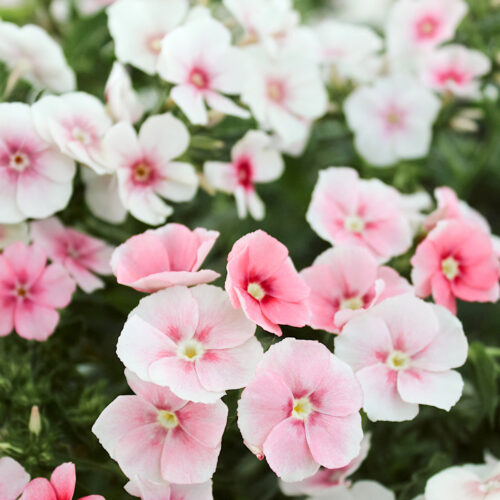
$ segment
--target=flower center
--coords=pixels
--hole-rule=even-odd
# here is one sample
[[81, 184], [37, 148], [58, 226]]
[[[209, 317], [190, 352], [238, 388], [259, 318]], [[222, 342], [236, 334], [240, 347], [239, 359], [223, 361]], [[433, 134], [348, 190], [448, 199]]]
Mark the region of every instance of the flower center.
[[479, 485], [478, 489], [480, 493], [486, 493], [486, 494], [494, 492], [500, 490], [500, 480], [497, 475], [497, 477], [490, 480], [483, 484]]
[[205, 351], [204, 347], [201, 343], [194, 339], [189, 339], [179, 344], [177, 353], [179, 357], [188, 361], [194, 361], [200, 358], [204, 355]]
[[30, 161], [29, 156], [24, 153], [20, 152], [18, 152], [11, 156], [10, 161], [10, 168], [19, 172], [23, 171], [30, 166]]
[[209, 84], [209, 79], [207, 73], [201, 69], [197, 68], [195, 68], [191, 73], [190, 78], [190, 82], [196, 87], [200, 89], [204, 89], [208, 88]]
[[264, 290], [260, 284], [252, 282], [248, 284], [247, 291], [252, 297], [258, 301], [260, 301], [264, 298], [266, 294]]
[[459, 264], [453, 257], [449, 257], [441, 262], [442, 271], [446, 278], [451, 281], [455, 279], [459, 274]]
[[411, 360], [410, 356], [403, 352], [399, 351], [394, 351], [386, 358], [386, 363], [391, 369], [396, 370], [405, 370], [410, 366]]
[[161, 52], [162, 48], [162, 44], [164, 36], [165, 35], [156, 35], [149, 40], [148, 47], [151, 52], [157, 55]]
[[294, 399], [293, 404], [292, 416], [298, 419], [302, 420], [306, 420], [313, 411], [313, 406], [308, 397], [298, 399]]
[[362, 233], [365, 227], [365, 223], [362, 218], [356, 215], [352, 215], [354, 216], [350, 216], [346, 217], [344, 225], [346, 230], [356, 233]]
[[78, 250], [71, 246], [67, 248], [67, 255], [73, 259], [78, 259], [80, 256]]
[[283, 83], [278, 81], [270, 81], [267, 86], [267, 90], [268, 98], [273, 101], [277, 103], [283, 102], [285, 95], [285, 89]]
[[16, 288], [15, 293], [18, 297], [19, 298], [23, 299], [27, 297], [28, 293], [28, 289], [23, 285], [18, 285]]
[[248, 189], [252, 187], [252, 166], [250, 160], [247, 158], [241, 158], [236, 164], [238, 183], [245, 188]]
[[417, 33], [420, 38], [432, 38], [435, 34], [438, 27], [438, 21], [432, 17], [426, 16], [419, 21], [417, 25]]
[[173, 429], [179, 425], [179, 422], [177, 416], [172, 412], [165, 410], [159, 410], [157, 420], [164, 428], [169, 429]]
[[340, 309], [345, 310], [345, 309], [356, 310], [363, 308], [364, 304], [363, 299], [360, 297], [350, 297], [352, 298], [343, 299], [341, 302]]
[[144, 162], [139, 162], [133, 169], [133, 177], [136, 182], [141, 183], [147, 183], [150, 179], [152, 174], [152, 170], [151, 166]]
[[91, 144], [92, 140], [92, 137], [90, 133], [86, 131], [79, 127], [74, 127], [72, 131], [72, 133], [73, 139], [87, 146]]

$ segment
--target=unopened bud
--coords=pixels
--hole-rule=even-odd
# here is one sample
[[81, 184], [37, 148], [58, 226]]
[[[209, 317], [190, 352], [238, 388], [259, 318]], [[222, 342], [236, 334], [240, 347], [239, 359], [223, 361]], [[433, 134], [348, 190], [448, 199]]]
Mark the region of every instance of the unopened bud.
[[38, 406], [34, 405], [31, 410], [29, 422], [29, 431], [37, 436], [40, 434], [42, 426], [41, 418]]
[[471, 133], [477, 132], [479, 128], [478, 124], [473, 120], [469, 119], [469, 118], [458, 115], [451, 120], [450, 124], [452, 128], [460, 132]]

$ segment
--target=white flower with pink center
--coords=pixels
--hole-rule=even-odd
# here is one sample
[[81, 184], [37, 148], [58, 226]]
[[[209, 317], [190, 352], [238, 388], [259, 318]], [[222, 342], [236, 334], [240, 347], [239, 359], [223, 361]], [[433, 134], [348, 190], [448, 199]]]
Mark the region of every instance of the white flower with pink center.
[[148, 224], [155, 225], [164, 223], [167, 217], [172, 214], [173, 209], [163, 201], [162, 197], [175, 202], [189, 201], [196, 195], [198, 184], [198, 178], [194, 167], [188, 163], [173, 161], [187, 150], [190, 139], [189, 133], [185, 125], [171, 114], [155, 115], [145, 120], [138, 135], [131, 124], [123, 122], [117, 124], [109, 131], [104, 140], [105, 160], [110, 169], [117, 172], [120, 197], [123, 204], [134, 217]]
[[39, 26], [29, 24], [20, 27], [12, 23], [0, 21], [0, 61], [4, 62], [11, 71], [10, 79], [6, 88], [12, 87], [18, 79], [23, 78], [38, 87], [45, 88], [55, 92], [68, 92], [75, 89], [75, 76], [72, 70], [68, 65], [61, 47]]
[[192, 401], [210, 403], [222, 397], [226, 390], [242, 388], [249, 382], [263, 353], [262, 347], [254, 335], [256, 325], [246, 318], [243, 312], [233, 308], [226, 293], [219, 288], [209, 285], [200, 285], [190, 289], [179, 286], [160, 291], [143, 299], [135, 310], [130, 314], [118, 341], [117, 352], [122, 362], [142, 379], [168, 388], [178, 396]]
[[102, 155], [102, 139], [113, 123], [107, 114], [103, 104], [95, 96], [82, 92], [73, 92], [58, 97], [52, 96], [44, 97], [35, 103], [32, 108], [35, 122], [38, 132], [45, 140], [54, 144], [66, 155], [78, 162], [91, 168], [100, 174], [105, 173]]
[[491, 69], [491, 62], [488, 57], [478, 51], [469, 49], [460, 45], [449, 45], [440, 48], [423, 58], [419, 70], [421, 80], [423, 84], [434, 90], [441, 92], [448, 92], [460, 97], [476, 98], [480, 96], [480, 78], [488, 73]]
[[258, 131], [249, 131], [233, 148], [231, 153], [232, 163], [212, 162], [206, 162], [204, 166], [204, 173], [207, 180], [212, 187], [225, 192], [234, 194], [236, 201], [239, 218], [246, 218], [248, 211], [252, 217], [258, 220], [264, 219], [265, 209], [263, 202], [257, 194], [255, 188], [255, 184], [271, 182], [277, 179], [283, 174], [284, 164], [281, 154], [272, 147], [272, 139], [265, 133]]
[[110, 258], [114, 248], [99, 239], [87, 235], [71, 228], [67, 228], [55, 217], [43, 220], [31, 223], [31, 235], [34, 242], [42, 248], [53, 262], [61, 264], [69, 273], [81, 289], [88, 293], [104, 287], [104, 282], [94, 274], [111, 275]]
[[19, 497], [30, 480], [30, 476], [20, 464], [10, 457], [5, 456], [0, 458], [0, 497], [3, 500], [17, 500]]
[[279, 58], [274, 58], [261, 48], [255, 48], [247, 51], [250, 59], [249, 68], [242, 97], [243, 101], [250, 106], [253, 114], [264, 129], [275, 131], [281, 138], [285, 145], [302, 141], [309, 133], [310, 125], [312, 121], [323, 116], [327, 109], [328, 97], [322, 81], [318, 65], [309, 56], [293, 51], [284, 51]]
[[468, 345], [460, 321], [443, 307], [427, 303], [408, 294], [390, 298], [354, 318], [345, 325], [341, 335], [335, 338], [335, 351], [339, 358], [348, 363], [353, 369], [363, 389], [364, 397], [364, 409], [370, 420], [402, 421], [415, 419], [419, 411], [419, 404], [429, 405], [449, 411], [462, 396], [463, 382], [461, 375], [453, 369], [463, 365], [467, 357]]
[[355, 144], [358, 151], [365, 160], [375, 166], [382, 167], [390, 166], [400, 160], [421, 158], [427, 155], [432, 141], [432, 127], [441, 107], [441, 102], [433, 93], [414, 80], [401, 76], [396, 76], [379, 79], [371, 86], [360, 87], [351, 94], [345, 102], [344, 108], [348, 124], [355, 135]]
[[123, 63], [128, 63], [151, 75], [156, 73], [157, 65], [162, 47], [162, 42], [166, 35], [183, 22], [188, 12], [189, 6], [188, 0], [117, 0], [108, 9], [108, 27], [115, 43], [115, 51], [118, 60]]
[[2, 250], [8, 246], [13, 243], [18, 242], [29, 243], [29, 237], [28, 224], [24, 222], [16, 224], [0, 224], [0, 250]]
[[158, 72], [163, 79], [174, 84], [170, 96], [193, 124], [207, 125], [208, 121], [206, 105], [221, 113], [246, 118], [250, 117], [249, 113], [222, 94], [237, 95], [241, 93], [245, 76], [245, 60], [240, 50], [231, 46], [231, 33], [224, 25], [211, 18], [199, 17], [178, 28], [165, 38], [158, 64]]
[[145, 479], [141, 477], [136, 477], [125, 486], [125, 490], [131, 495], [146, 500], [213, 500], [212, 487], [212, 482], [208, 481], [200, 484], [175, 484], [164, 481], [153, 481]]
[[362, 180], [353, 168], [332, 167], [320, 172], [318, 183], [315, 187], [310, 205], [306, 217], [313, 230], [322, 238], [334, 245], [357, 245], [366, 247], [381, 263], [408, 250], [412, 243], [413, 230], [411, 220], [403, 206], [402, 197], [398, 191], [376, 179]]
[[0, 223], [15, 224], [29, 218], [45, 218], [66, 207], [73, 191], [73, 180], [75, 173], [75, 163], [59, 152], [55, 147], [48, 143], [38, 134], [33, 122], [32, 111], [28, 105], [20, 103], [2, 103], [0, 107]]
[[221, 439], [226, 425], [228, 410], [225, 404], [220, 400], [210, 404], [195, 403], [178, 398], [167, 388], [142, 381], [134, 374], [126, 370], [127, 381], [136, 395], [119, 396], [103, 411], [93, 426], [92, 430], [111, 457], [116, 460], [125, 474], [132, 478], [139, 477], [144, 481], [159, 483], [163, 481], [182, 484], [205, 483], [210, 479], [215, 471], [221, 447]]

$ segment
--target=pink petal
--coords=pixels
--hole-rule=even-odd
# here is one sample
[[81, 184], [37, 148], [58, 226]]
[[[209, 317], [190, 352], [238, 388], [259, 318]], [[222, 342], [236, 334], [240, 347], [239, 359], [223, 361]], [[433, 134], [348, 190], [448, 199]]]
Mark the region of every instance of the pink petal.
[[261, 301], [261, 306], [262, 314], [273, 323], [289, 325], [300, 328], [305, 326], [309, 322], [310, 312], [305, 301], [299, 302], [289, 302], [279, 299], [274, 299], [272, 296]]
[[75, 488], [76, 480], [76, 476], [75, 465], [72, 463], [65, 463], [56, 468], [52, 473], [50, 481], [57, 495], [57, 500], [72, 500]]
[[30, 295], [37, 304], [52, 308], [64, 308], [68, 306], [76, 287], [74, 282], [64, 268], [58, 264], [51, 264], [45, 270], [30, 290]]
[[4, 250], [3, 255], [14, 273], [19, 277], [25, 277], [25, 281], [30, 284], [34, 282], [41, 274], [45, 268], [46, 260], [46, 256], [43, 250], [39, 247], [35, 245], [28, 246], [20, 242], [18, 242], [11, 245]]
[[309, 296], [310, 290], [309, 286], [305, 283], [297, 272], [290, 258], [288, 258], [275, 270], [275, 274], [264, 281], [266, 289], [268, 289], [268, 294], [275, 298], [289, 302], [299, 302], [304, 300]]
[[46, 341], [48, 337], [52, 335], [59, 321], [59, 315], [54, 309], [39, 305], [26, 299], [18, 303], [15, 313], [15, 329], [20, 336], [28, 340]]
[[151, 293], [171, 287], [176, 286], [186, 286], [188, 287], [211, 282], [219, 278], [219, 274], [210, 270], [202, 270], [197, 272], [179, 271], [175, 271], [153, 274], [130, 283], [128, 285], [137, 290], [142, 292]]
[[43, 478], [38, 478], [31, 481], [26, 487], [20, 500], [58, 500], [55, 492], [49, 481]]
[[427, 483], [425, 491], [425, 500], [440, 500], [448, 497], [454, 500], [481, 500], [493, 496], [492, 500], [496, 500], [494, 496], [490, 494], [485, 497], [484, 493], [478, 491], [477, 495], [471, 496], [469, 493], [471, 486], [476, 490], [482, 482], [476, 473], [463, 467], [451, 467], [431, 477]]
[[452, 314], [456, 314], [457, 310], [456, 299], [452, 292], [450, 281], [441, 273], [434, 275], [431, 280], [432, 288], [432, 293], [435, 303], [448, 309]]
[[65, 266], [73, 278], [81, 289], [85, 292], [90, 294], [99, 289], [104, 288], [104, 282], [81, 265], [78, 262], [68, 258], [65, 262]]
[[16, 301], [9, 297], [0, 297], [0, 338], [9, 335], [13, 331], [15, 324], [15, 317]]

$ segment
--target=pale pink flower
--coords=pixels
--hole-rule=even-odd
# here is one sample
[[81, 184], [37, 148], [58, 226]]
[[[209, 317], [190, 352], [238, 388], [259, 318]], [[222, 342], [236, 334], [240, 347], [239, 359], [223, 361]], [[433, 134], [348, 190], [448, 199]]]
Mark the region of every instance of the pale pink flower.
[[118, 283], [149, 293], [154, 292], [177, 285], [189, 286], [208, 283], [217, 279], [220, 275], [212, 270], [199, 270], [203, 262], [220, 234], [216, 231], [209, 231], [203, 228], [198, 228], [192, 231], [180, 224], [172, 223], [155, 230], [148, 230], [144, 233], [132, 237], [114, 251], [111, 262], [113, 272], [117, 278]]
[[4, 456], [0, 458], [0, 498], [3, 500], [17, 500], [30, 480], [30, 476], [20, 464], [12, 458]]
[[106, 84], [105, 91], [108, 112], [116, 122], [123, 121], [131, 123], [135, 123], [141, 119], [144, 112], [144, 108], [140, 101], [138, 96], [132, 86], [132, 82], [130, 76], [124, 66], [120, 62], [115, 62]]
[[408, 294], [389, 298], [354, 318], [345, 325], [341, 335], [335, 338], [335, 351], [339, 358], [348, 363], [355, 372], [364, 392], [364, 409], [371, 421], [383, 420], [394, 421], [412, 420], [418, 413], [420, 404], [430, 405], [449, 411], [461, 397], [463, 386], [462, 376], [453, 369], [461, 366], [466, 362], [468, 346], [460, 321], [444, 308], [423, 301]]
[[439, 222], [418, 247], [414, 256], [411, 261], [413, 267], [412, 274], [412, 279], [417, 295], [424, 298], [432, 294], [435, 302], [447, 308], [456, 315], [456, 298], [471, 302], [496, 302], [500, 296], [500, 290], [498, 282], [500, 277], [497, 258], [490, 235], [476, 224], [471, 224], [463, 220], [447, 220]]
[[370, 448], [371, 434], [365, 434], [361, 443], [361, 450], [357, 457], [352, 460], [349, 464], [341, 468], [333, 469], [322, 468], [315, 474], [301, 481], [295, 482], [288, 482], [280, 481], [280, 487], [283, 493], [288, 496], [292, 496], [309, 495], [313, 496], [318, 495], [333, 495], [337, 494], [341, 495], [351, 485], [351, 481], [347, 478], [357, 471], [367, 456]]
[[266, 458], [272, 470], [284, 481], [299, 481], [315, 474], [321, 465], [330, 468], [344, 467], [359, 454], [362, 436], [361, 419], [359, 412], [362, 402], [361, 390], [350, 368], [338, 359], [320, 342], [287, 338], [270, 347], [259, 365], [256, 375], [243, 391], [238, 407], [238, 425], [246, 445], [260, 459]]
[[308, 135], [311, 122], [324, 115], [327, 109], [328, 99], [327, 93], [322, 80], [318, 64], [311, 58], [301, 52], [293, 51], [285, 51], [277, 58], [272, 57], [262, 48], [256, 48], [247, 50], [249, 58], [249, 66], [242, 96], [242, 101], [249, 105], [254, 116], [264, 129], [275, 131], [281, 138], [285, 145], [303, 140]]
[[45, 218], [66, 207], [73, 191], [73, 180], [76, 170], [73, 161], [59, 153], [59, 151], [41, 138], [35, 129], [30, 107], [21, 103], [1, 103], [0, 108], [0, 223], [15, 224], [29, 218]]
[[19, 242], [8, 246], [0, 256], [0, 336], [6, 336], [14, 329], [22, 337], [29, 340], [44, 341], [53, 333], [59, 321], [59, 315], [56, 309], [64, 308], [70, 303], [72, 295], [75, 289], [75, 284], [63, 267], [58, 264], [52, 264], [46, 267], [46, 257], [42, 249], [36, 246], [28, 246]]
[[105, 173], [102, 156], [102, 139], [113, 123], [106, 112], [104, 105], [95, 96], [82, 92], [74, 92], [59, 96], [49, 96], [43, 97], [32, 106], [33, 115], [38, 132], [46, 141], [54, 143], [67, 156], [91, 168], [100, 174]]
[[500, 495], [500, 461], [493, 459], [484, 464], [468, 464], [461, 466], [450, 467], [433, 476], [428, 480], [425, 491], [425, 500], [441, 500], [445, 498], [452, 498], [455, 500], [497, 500]]
[[111, 275], [110, 258], [114, 248], [99, 239], [87, 235], [74, 229], [65, 227], [58, 218], [54, 217], [42, 221], [32, 222], [30, 231], [33, 242], [45, 251], [46, 255], [54, 262], [63, 266], [81, 289], [87, 293], [91, 293], [96, 290], [104, 287], [104, 282], [94, 274]]
[[353, 168], [332, 167], [320, 172], [306, 217], [313, 230], [322, 238], [334, 245], [357, 245], [365, 247], [380, 261], [386, 261], [407, 251], [412, 243], [413, 228], [410, 220], [402, 206], [402, 197], [398, 191], [376, 179], [366, 180], [359, 179], [358, 173]]
[[368, 162], [377, 167], [387, 167], [403, 159], [414, 159], [427, 156], [432, 140], [432, 127], [441, 107], [441, 102], [432, 92], [410, 77], [402, 76], [391, 76], [376, 80], [373, 85], [361, 87], [352, 92], [345, 102], [344, 107], [348, 124], [355, 135], [355, 144], [359, 154]]
[[128, 63], [151, 75], [156, 73], [157, 65], [162, 47], [162, 42], [166, 35], [183, 22], [190, 6], [188, 0], [119, 0], [108, 8], [108, 27], [115, 43], [115, 51], [118, 60], [123, 63]]
[[134, 217], [148, 224], [155, 225], [164, 223], [167, 217], [172, 214], [173, 209], [163, 201], [162, 197], [176, 202], [189, 201], [195, 196], [198, 185], [198, 178], [192, 165], [174, 160], [187, 150], [190, 139], [189, 133], [185, 125], [171, 114], [163, 114], [151, 117], [145, 120], [138, 135], [131, 124], [122, 122], [113, 126], [104, 139], [104, 155], [107, 165], [117, 173], [120, 197], [123, 204]]
[[23, 223], [4, 225], [6, 224], [0, 224], [0, 250], [2, 250], [8, 246], [16, 242], [29, 243], [29, 238], [28, 223], [22, 222]]
[[306, 500], [396, 500], [394, 493], [379, 483], [371, 480], [364, 480], [353, 483], [354, 484], [340, 488], [337, 491], [310, 497]]
[[165, 38], [158, 64], [158, 72], [163, 79], [174, 84], [170, 96], [186, 115], [192, 123], [205, 125], [209, 122], [205, 102], [211, 108], [219, 112], [248, 119], [249, 113], [222, 94], [237, 95], [241, 93], [245, 76], [245, 58], [238, 49], [231, 46], [231, 33], [224, 25], [210, 18], [202, 17], [195, 19], [175, 30]]
[[310, 290], [295, 269], [286, 246], [263, 231], [258, 230], [239, 239], [234, 245], [228, 257], [227, 276], [225, 286], [234, 308], [242, 308], [246, 316], [265, 330], [279, 336], [283, 335], [279, 324], [300, 327], [305, 326], [310, 318], [306, 300], [309, 296]]
[[39, 26], [28, 24], [21, 27], [9, 22], [0, 21], [0, 61], [4, 62], [10, 70], [12, 82], [22, 77], [37, 87], [46, 88], [55, 92], [68, 92], [75, 89], [75, 76], [72, 70], [68, 65], [61, 47]]
[[[453, 38], [457, 27], [467, 13], [468, 9], [467, 3], [463, 0], [400, 0], [395, 3], [389, 15], [386, 30], [388, 49], [391, 58], [400, 59], [406, 58], [411, 60], [418, 53], [426, 52]], [[401, 60], [403, 64], [408, 63]]]
[[130, 481], [124, 488], [130, 495], [139, 497], [143, 500], [213, 500], [212, 487], [211, 480], [200, 484], [190, 484], [186, 485], [169, 483], [165, 481], [160, 482], [147, 480], [137, 476], [135, 479]]
[[420, 78], [423, 84], [432, 89], [441, 92], [448, 92], [463, 98], [476, 98], [480, 96], [480, 78], [488, 73], [491, 69], [491, 62], [489, 58], [481, 52], [469, 49], [460, 45], [447, 45], [423, 57], [419, 69]]
[[375, 258], [366, 248], [360, 247], [340, 246], [328, 250], [316, 258], [312, 267], [303, 270], [300, 275], [312, 290], [307, 302], [311, 311], [310, 326], [333, 333], [339, 333], [346, 322], [356, 315], [389, 297], [412, 291], [412, 286], [392, 268], [385, 266], [379, 266]]
[[228, 409], [220, 399], [212, 404], [195, 403], [180, 399], [167, 388], [142, 381], [131, 372], [126, 371], [128, 383], [136, 395], [130, 396], [119, 396], [103, 411], [93, 426], [92, 430], [111, 457], [116, 460], [125, 474], [130, 477], [141, 477], [143, 481], [159, 482], [164, 481], [183, 484], [202, 483], [208, 481], [215, 471], [221, 447], [221, 439], [226, 425]]
[[206, 162], [204, 166], [204, 174], [211, 186], [222, 191], [234, 194], [236, 200], [239, 218], [245, 218], [248, 211], [254, 219], [261, 220], [265, 215], [265, 206], [255, 190], [255, 184], [271, 182], [277, 179], [282, 175], [284, 168], [284, 163], [280, 152], [272, 147], [272, 139], [264, 133], [259, 131], [249, 131], [233, 148], [231, 154], [232, 163], [212, 162]]
[[[20, 500], [72, 500], [73, 498], [76, 482], [76, 476], [75, 465], [72, 463], [64, 463], [54, 470], [49, 481], [44, 478], [37, 478], [32, 480], [26, 487]], [[100, 495], [91, 495], [80, 498], [80, 500], [106, 500]]]
[[255, 325], [240, 311], [233, 308], [225, 292], [216, 287], [205, 284], [193, 288], [175, 287], [160, 291], [141, 300], [139, 305], [129, 316], [118, 341], [117, 354], [127, 368], [131, 370], [144, 380], [167, 387], [179, 397], [193, 401], [211, 403], [222, 397], [226, 390], [243, 388], [253, 376], [256, 367], [262, 356], [262, 347], [254, 335]]

